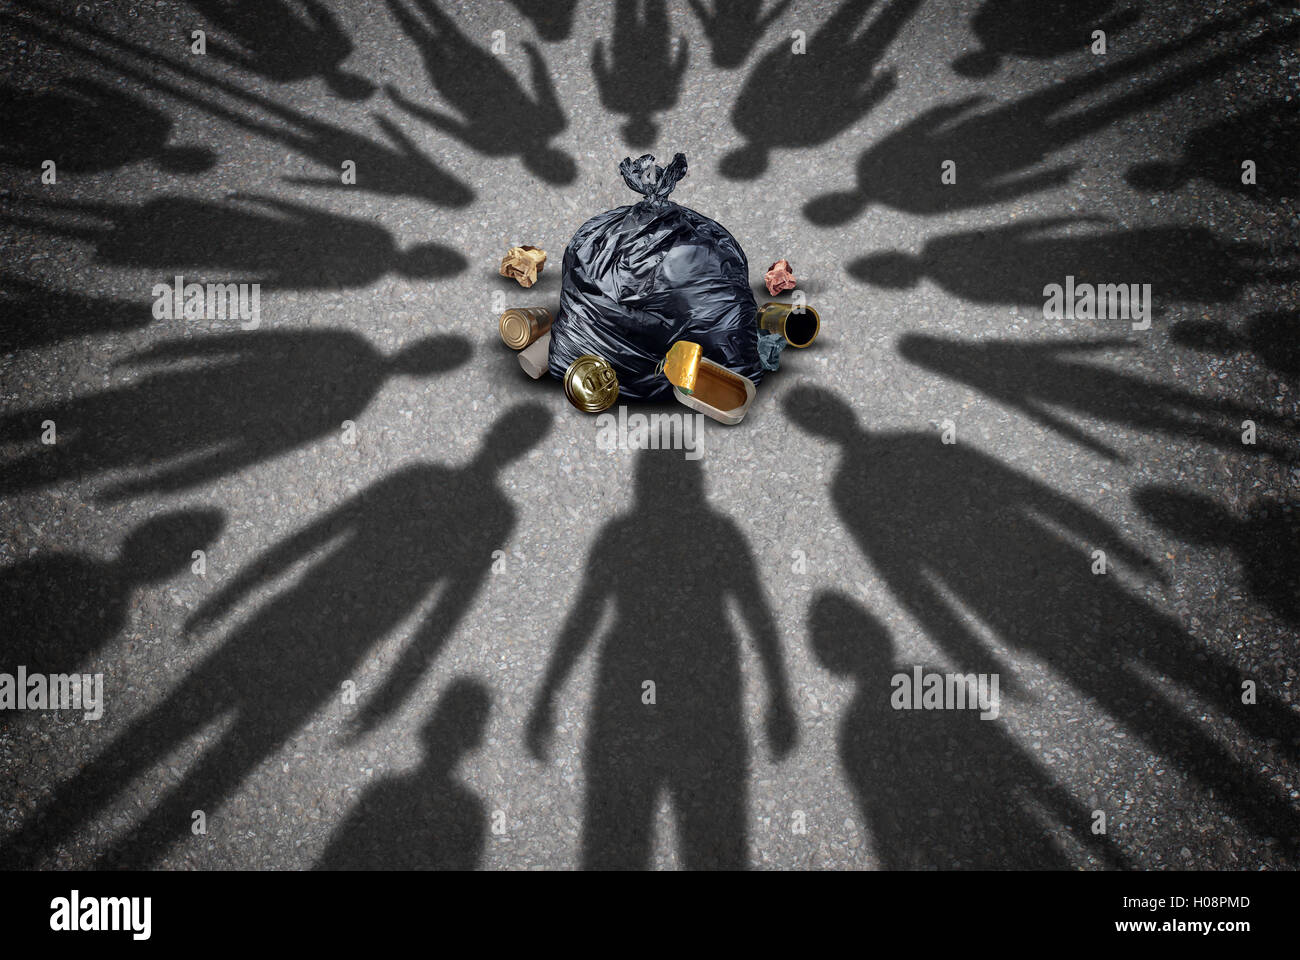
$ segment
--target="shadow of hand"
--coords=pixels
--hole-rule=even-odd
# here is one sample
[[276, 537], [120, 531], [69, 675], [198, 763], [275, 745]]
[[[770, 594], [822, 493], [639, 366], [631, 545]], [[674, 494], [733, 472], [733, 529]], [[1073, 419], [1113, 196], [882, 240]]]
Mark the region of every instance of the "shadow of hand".
[[774, 762], [782, 760], [789, 755], [797, 744], [797, 727], [790, 704], [782, 697], [769, 705], [766, 717], [766, 729]]

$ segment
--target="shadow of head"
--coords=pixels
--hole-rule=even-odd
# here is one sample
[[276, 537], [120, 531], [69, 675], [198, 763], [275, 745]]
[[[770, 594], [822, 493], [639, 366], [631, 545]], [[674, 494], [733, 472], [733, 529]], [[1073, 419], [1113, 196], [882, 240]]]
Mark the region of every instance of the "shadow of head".
[[1197, 350], [1215, 353], [1232, 353], [1242, 348], [1243, 344], [1238, 336], [1221, 323], [1207, 320], [1186, 320], [1177, 322], [1170, 327], [1170, 338], [1174, 343]]
[[432, 279], [453, 276], [463, 271], [468, 265], [466, 259], [458, 251], [439, 244], [429, 243], [414, 246], [398, 254], [396, 270], [400, 275], [414, 279]]
[[161, 582], [180, 572], [191, 562], [193, 550], [205, 549], [216, 539], [224, 524], [224, 513], [214, 509], [176, 511], [152, 518], [137, 527], [125, 538], [118, 562], [135, 583], [144, 584]]
[[835, 675], [865, 679], [885, 676], [892, 672], [893, 646], [887, 629], [882, 622], [842, 594], [823, 592], [814, 601], [809, 612], [809, 629], [812, 651], [820, 664]]
[[1279, 373], [1293, 375], [1300, 374], [1300, 311], [1267, 311], [1249, 316], [1238, 333], [1219, 322], [1204, 320], [1185, 320], [1170, 326], [1170, 338], [1177, 344], [1201, 351], [1227, 355], [1249, 350], [1266, 365]]
[[539, 404], [519, 404], [509, 409], [491, 425], [485, 437], [475, 464], [480, 468], [495, 471], [503, 468], [532, 449], [549, 433], [554, 421], [553, 415], [544, 407]]
[[848, 403], [836, 394], [823, 388], [807, 386], [799, 386], [787, 394], [784, 409], [787, 416], [797, 426], [813, 435], [846, 444], [861, 436], [857, 416]]
[[529, 149], [524, 152], [523, 159], [525, 167], [536, 176], [552, 184], [569, 184], [577, 179], [577, 167], [573, 158], [566, 153], [554, 147], [545, 146], [535, 149]]
[[886, 251], [861, 257], [851, 263], [847, 270], [855, 279], [878, 286], [896, 289], [909, 288], [916, 285], [924, 274], [924, 269], [920, 258], [897, 251]]
[[365, 100], [371, 96], [376, 90], [376, 85], [366, 78], [356, 74], [344, 71], [337, 71], [326, 76], [326, 84], [331, 91], [343, 99], [354, 102]]
[[653, 146], [658, 136], [658, 125], [649, 115], [631, 117], [622, 125], [621, 130], [625, 143], [632, 147], [641, 148], [647, 148]]
[[491, 696], [485, 685], [473, 678], [457, 678], [445, 691], [434, 710], [420, 729], [420, 739], [428, 753], [454, 758], [480, 746], [490, 712]]
[[1138, 490], [1134, 495], [1135, 504], [1155, 523], [1163, 529], [1188, 542], [1203, 545], [1229, 543], [1235, 540], [1240, 521], [1224, 507], [1207, 496], [1173, 489], [1168, 487], [1149, 486]]
[[970, 78], [982, 78], [990, 76], [998, 70], [1001, 62], [999, 56], [988, 51], [980, 50], [964, 54], [953, 61], [952, 68], [959, 75]]
[[471, 342], [462, 336], [450, 335], [439, 335], [423, 338], [401, 349], [390, 359], [390, 366], [394, 374], [408, 376], [426, 376], [448, 371], [460, 366], [471, 357], [473, 350]]
[[571, 33], [577, 0], [509, 0], [519, 11], [521, 15], [531, 21], [539, 37], [546, 42], [555, 42], [568, 39]]
[[754, 179], [766, 172], [769, 162], [768, 151], [758, 145], [746, 144], [723, 157], [719, 164], [719, 172], [728, 179]]
[[635, 465], [634, 487], [638, 503], [664, 505], [650, 509], [685, 510], [703, 507], [707, 496], [701, 460], [686, 460], [678, 451], [645, 449], [640, 452]]
[[1275, 311], [1255, 314], [1248, 318], [1244, 328], [1245, 336], [1252, 348], [1268, 366], [1281, 373], [1300, 375], [1300, 311]]
[[178, 147], [165, 147], [157, 157], [159, 168], [166, 172], [181, 174], [195, 174], [209, 171], [217, 162], [217, 153], [205, 147]]
[[1177, 165], [1163, 162], [1151, 162], [1133, 166], [1125, 174], [1125, 181], [1133, 188], [1148, 192], [1160, 192], [1174, 190], [1182, 186], [1188, 180], [1185, 171]]
[[[908, 333], [899, 338], [897, 347], [899, 356], [915, 365], [950, 376], [967, 376], [979, 373], [981, 369], [991, 358], [984, 355], [985, 348], [978, 343], [960, 343], [932, 335]], [[988, 377], [997, 367], [985, 367], [984, 374]]]

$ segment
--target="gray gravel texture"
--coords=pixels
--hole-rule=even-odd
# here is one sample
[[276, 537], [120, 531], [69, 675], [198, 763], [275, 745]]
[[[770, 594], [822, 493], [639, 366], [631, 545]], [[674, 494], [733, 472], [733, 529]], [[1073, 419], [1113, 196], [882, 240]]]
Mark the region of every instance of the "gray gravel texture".
[[[1023, 2], [791, 2], [757, 35], [723, 24], [716, 53], [691, 4], [667, 4], [667, 24], [615, 30], [634, 5], [580, 0], [568, 33], [495, 0], [441, 7], [482, 59], [466, 67], [463, 44], [421, 51], [386, 3], [332, 3], [350, 72], [378, 86], [369, 97], [273, 67], [306, 62], [317, 41], [287, 35], [264, 0], [251, 35], [264, 59], [232, 65], [212, 3], [4, 4], [0, 71], [15, 103], [86, 78], [139, 102], [82, 139], [70, 118], [56, 185], [41, 185], [39, 163], [6, 151], [0, 211], [6, 345], [1, 360], [5, 662], [105, 675], [104, 716], [0, 711], [0, 866], [305, 869], [313, 866], [890, 868], [1030, 867], [1248, 870], [1293, 867], [1300, 822], [1297, 709], [1297, 311], [1296, 102], [1300, 57], [1285, 6], [1162, 55], [1162, 46], [1243, 9], [1238, 3], [1148, 3], [1132, 23], [1105, 1], [1037, 21]], [[757, 298], [767, 264], [785, 256], [824, 326], [810, 350], [787, 350], [740, 426], [705, 423], [703, 459], [598, 448], [596, 419], [570, 408], [557, 381], [527, 379], [495, 330], [499, 307], [557, 303], [564, 245], [584, 219], [633, 199], [616, 172], [622, 157], [682, 151], [691, 168], [672, 198], [724, 224], [747, 250]], [[175, 276], [263, 283], [261, 327], [151, 318], [151, 288]], [[1039, 290], [1069, 273], [1092, 282], [1151, 282], [1156, 314], [1146, 332], [1121, 319], [1045, 320]], [[999, 674], [1000, 715], [890, 709], [891, 675], [914, 668]], [[918, 117], [974, 96], [993, 118], [923, 146]], [[1129, 184], [1134, 165], [1179, 157], [1189, 139], [1203, 175], [1161, 191]], [[495, 274], [505, 247], [521, 242], [550, 252], [540, 283], [527, 291]], [[530, 43], [556, 92], [558, 114], [503, 96], [502, 75], [532, 92]], [[963, 77], [951, 64], [983, 44], [1010, 51], [987, 77]], [[437, 359], [412, 376], [380, 359], [429, 336]], [[401, 249], [439, 243], [433, 278], [405, 275]], [[209, 148], [209, 170], [177, 172], [163, 145]], [[921, 258], [924, 275], [886, 286], [903, 261], [862, 260], [891, 250]], [[659, 124], [651, 143], [624, 142], [633, 103]], [[787, 78], [796, 30], [820, 66]], [[1269, 102], [1272, 120], [1256, 128], [1213, 125]], [[903, 152], [879, 163], [858, 158], [904, 131]], [[172, 122], [170, 130], [128, 124], [142, 102]], [[1242, 158], [1257, 159], [1260, 183], [1231, 189]], [[957, 153], [957, 185], [939, 183], [943, 143]], [[598, 44], [616, 72], [601, 92], [591, 63]], [[473, 121], [464, 129], [425, 122], [418, 109]], [[207, 25], [208, 54], [189, 53], [189, 31]], [[1089, 52], [1088, 36], [1111, 24], [1105, 57]], [[342, 160], [358, 160], [358, 184], [337, 183]], [[52, 448], [37, 439], [47, 417], [60, 431]], [[1259, 422], [1258, 443], [1241, 443], [1242, 420]], [[177, 344], [146, 364], [135, 354]]]

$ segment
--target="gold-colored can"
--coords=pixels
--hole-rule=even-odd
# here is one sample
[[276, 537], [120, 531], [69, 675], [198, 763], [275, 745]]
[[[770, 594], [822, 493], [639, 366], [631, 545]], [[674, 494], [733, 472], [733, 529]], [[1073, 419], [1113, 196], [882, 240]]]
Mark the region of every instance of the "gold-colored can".
[[499, 330], [503, 342], [512, 349], [521, 350], [527, 347], [547, 333], [552, 326], [553, 316], [547, 308], [539, 306], [508, 309], [499, 318]]
[[583, 412], [596, 413], [606, 410], [616, 401], [619, 391], [617, 376], [612, 366], [604, 359], [595, 355], [587, 354], [578, 357], [568, 366], [564, 379], [564, 389], [566, 397], [572, 405]]
[[770, 302], [763, 305], [758, 312], [757, 319], [760, 329], [783, 336], [788, 345], [797, 348], [804, 348], [810, 345], [817, 337], [820, 327], [819, 313], [813, 307], [803, 304]]

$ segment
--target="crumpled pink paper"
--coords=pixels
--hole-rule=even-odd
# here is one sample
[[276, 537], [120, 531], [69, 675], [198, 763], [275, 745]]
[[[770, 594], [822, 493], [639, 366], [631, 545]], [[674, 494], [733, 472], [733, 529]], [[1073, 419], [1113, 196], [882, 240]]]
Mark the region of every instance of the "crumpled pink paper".
[[791, 271], [791, 266], [788, 260], [782, 259], [772, 264], [764, 276], [765, 283], [770, 295], [774, 296], [785, 290], [793, 289], [796, 285], [796, 281]]
[[504, 277], [514, 279], [525, 288], [531, 287], [536, 281], [546, 262], [547, 253], [539, 247], [524, 245], [509, 248], [500, 265], [499, 274]]

